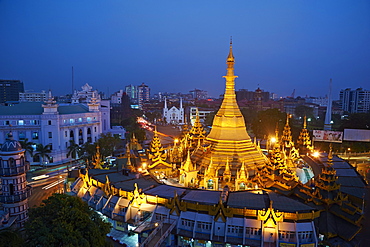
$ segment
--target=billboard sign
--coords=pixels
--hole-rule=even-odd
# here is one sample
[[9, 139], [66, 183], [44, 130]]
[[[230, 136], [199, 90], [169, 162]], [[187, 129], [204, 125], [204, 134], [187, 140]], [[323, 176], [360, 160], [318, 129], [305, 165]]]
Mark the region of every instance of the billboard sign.
[[343, 136], [343, 132], [336, 131], [320, 130], [313, 130], [313, 140], [316, 141], [331, 142], [342, 143]]
[[353, 141], [370, 142], [370, 130], [366, 129], [344, 129], [344, 140]]

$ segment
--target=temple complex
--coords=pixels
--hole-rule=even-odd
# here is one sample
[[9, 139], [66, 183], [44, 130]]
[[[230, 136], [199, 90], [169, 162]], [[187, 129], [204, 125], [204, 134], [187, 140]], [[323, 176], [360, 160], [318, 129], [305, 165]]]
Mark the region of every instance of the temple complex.
[[275, 140], [263, 154], [258, 140], [252, 141], [246, 130], [244, 118], [236, 102], [234, 88], [234, 58], [231, 43], [227, 63], [226, 87], [223, 101], [213, 121], [212, 128], [208, 136], [197, 116], [192, 127], [185, 127], [180, 137], [174, 138], [173, 144], [162, 145], [160, 136], [156, 129], [147, 150], [142, 148], [134, 136], [127, 145], [122, 169], [113, 168], [109, 170], [97, 169], [82, 169], [72, 188], [72, 193], [106, 216], [112, 224], [115, 230], [136, 235], [139, 246], [256, 246], [292, 246], [317, 247], [321, 242], [335, 246], [355, 246], [359, 244], [358, 233], [361, 229], [362, 211], [365, 182], [351, 165], [333, 154], [331, 148], [328, 153], [322, 153], [317, 156], [313, 155], [313, 148], [305, 119], [296, 146], [293, 140], [288, 113], [283, 132], [275, 131]]

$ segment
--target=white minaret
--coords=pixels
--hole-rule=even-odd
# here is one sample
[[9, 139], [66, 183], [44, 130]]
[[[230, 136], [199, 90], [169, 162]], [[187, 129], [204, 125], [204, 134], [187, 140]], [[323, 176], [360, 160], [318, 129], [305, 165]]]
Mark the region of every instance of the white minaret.
[[331, 130], [332, 128], [331, 120], [332, 110], [332, 79], [330, 79], [329, 91], [328, 98], [327, 108], [325, 118], [324, 126], [324, 130]]
[[180, 102], [179, 113], [179, 123], [183, 124], [184, 122], [184, 111], [182, 102], [182, 98], [180, 98]]
[[164, 101], [163, 116], [163, 122], [164, 120], [166, 124], [167, 123], [169, 122], [168, 110], [167, 105], [167, 97], [164, 97]]

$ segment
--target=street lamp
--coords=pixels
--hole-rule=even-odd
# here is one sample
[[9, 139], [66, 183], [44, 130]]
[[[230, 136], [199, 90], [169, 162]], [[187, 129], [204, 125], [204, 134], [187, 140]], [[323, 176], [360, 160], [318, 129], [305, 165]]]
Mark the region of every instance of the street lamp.
[[62, 193], [62, 189], [60, 187], [61, 185], [59, 184], [63, 183], [61, 181], [62, 177], [63, 176], [59, 175], [58, 183], [59, 183], [58, 187], [60, 195]]

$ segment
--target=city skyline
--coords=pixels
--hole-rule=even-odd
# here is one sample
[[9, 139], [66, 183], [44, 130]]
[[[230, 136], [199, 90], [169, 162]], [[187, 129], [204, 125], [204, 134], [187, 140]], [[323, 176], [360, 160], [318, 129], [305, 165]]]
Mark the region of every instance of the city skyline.
[[333, 78], [333, 98], [338, 100], [340, 89], [367, 87], [370, 77], [370, 50], [367, 46], [370, 40], [370, 3], [363, 1], [298, 2], [294, 1], [274, 2], [235, 1], [228, 3], [220, 1], [204, 2], [182, 2], [158, 1], [154, 3], [146, 1], [134, 2], [106, 1], [102, 3], [95, 1], [66, 1], [60, 2], [38, 1], [0, 1], [0, 30], [4, 38], [0, 42], [0, 51], [3, 56], [0, 66], [0, 79], [17, 79], [24, 82], [26, 90], [32, 89], [36, 91], [51, 89], [55, 95], [70, 93], [72, 89], [72, 65], [74, 69], [74, 88], [78, 90], [86, 83], [99, 90], [110, 94], [130, 84], [139, 85], [143, 82], [151, 88], [151, 92], [186, 92], [196, 88], [208, 91], [211, 97], [218, 97], [224, 90], [225, 61], [228, 51], [229, 40], [232, 35], [235, 60], [235, 74], [239, 76], [236, 82], [236, 89], [246, 89], [253, 91], [258, 87], [282, 97], [290, 96], [295, 88], [295, 96], [325, 96], [329, 90], [329, 79]]

